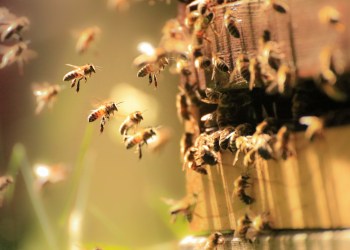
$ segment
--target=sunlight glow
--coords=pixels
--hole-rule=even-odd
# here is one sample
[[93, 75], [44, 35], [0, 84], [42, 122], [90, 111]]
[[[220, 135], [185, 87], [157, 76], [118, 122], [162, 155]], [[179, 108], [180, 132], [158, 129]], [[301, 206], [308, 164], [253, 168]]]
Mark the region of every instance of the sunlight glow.
[[50, 175], [50, 169], [47, 165], [39, 164], [34, 167], [34, 171], [35, 175], [39, 178], [48, 178]]
[[142, 42], [138, 44], [138, 47], [137, 47], [140, 52], [149, 56], [151, 56], [155, 54], [155, 49], [150, 43], [146, 42]]

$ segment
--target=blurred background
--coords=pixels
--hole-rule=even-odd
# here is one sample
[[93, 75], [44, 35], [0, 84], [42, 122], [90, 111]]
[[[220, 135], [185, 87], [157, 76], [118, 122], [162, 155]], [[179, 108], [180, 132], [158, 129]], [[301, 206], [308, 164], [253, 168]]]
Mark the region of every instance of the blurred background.
[[[175, 99], [178, 78], [164, 70], [160, 76], [158, 89], [148, 85], [148, 78], [136, 78], [137, 69], [132, 65], [133, 59], [141, 53], [137, 49], [138, 42], [147, 41], [156, 46], [161, 36], [161, 28], [168, 19], [176, 17], [177, 3], [156, 2], [152, 7], [148, 1], [135, 1], [126, 12], [107, 9], [107, 0], [30, 0], [1, 0], [1, 7], [6, 7], [15, 15], [28, 17], [31, 23], [30, 30], [23, 33], [24, 40], [31, 40], [30, 47], [38, 53], [38, 57], [24, 66], [24, 74], [20, 75], [16, 63], [0, 71], [0, 165], [1, 175], [8, 173], [15, 164], [10, 159], [14, 145], [19, 142], [23, 147], [16, 147], [17, 151], [27, 152], [22, 168], [30, 169], [36, 164], [65, 164], [70, 170], [66, 180], [45, 187], [39, 191], [31, 183], [31, 171], [15, 171], [15, 183], [11, 186], [13, 192], [0, 209], [0, 249], [49, 249], [54, 245], [54, 249], [91, 249], [98, 246], [105, 249], [174, 249], [176, 240], [187, 234], [187, 228], [183, 220], [178, 220], [175, 225], [171, 225], [167, 206], [162, 202], [161, 197], [182, 198], [185, 193], [184, 175], [181, 170], [179, 151], [181, 125], [176, 116]], [[170, 127], [173, 132], [171, 140], [161, 152], [152, 153], [145, 146], [143, 158], [139, 160], [134, 150], [126, 150], [118, 129], [126, 114], [135, 110], [146, 110], [142, 126], [159, 126]], [[40, 115], [35, 115], [35, 99], [32, 93], [32, 84], [44, 82], [68, 86], [59, 95], [52, 109], [43, 111]], [[62, 78], [70, 69], [66, 63], [77, 65], [91, 63], [103, 67], [86, 82], [82, 82], [79, 94], [69, 88], [70, 82], [62, 82]], [[99, 134], [99, 121], [88, 124], [87, 117], [96, 103], [100, 103], [107, 99], [122, 103], [119, 112], [107, 123], [104, 134]], [[101, 35], [86, 54], [79, 55], [74, 51], [77, 38], [72, 35], [78, 31], [93, 25], [100, 26]]]

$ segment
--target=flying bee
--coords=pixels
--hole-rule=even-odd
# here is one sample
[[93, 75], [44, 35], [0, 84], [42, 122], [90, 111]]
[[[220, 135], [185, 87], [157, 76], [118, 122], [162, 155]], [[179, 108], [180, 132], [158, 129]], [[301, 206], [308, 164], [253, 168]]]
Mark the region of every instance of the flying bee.
[[67, 165], [61, 164], [55, 164], [51, 165], [41, 164], [36, 164], [33, 168], [34, 173], [35, 177], [35, 184], [40, 191], [45, 185], [52, 184], [60, 182], [65, 180], [68, 176], [70, 172], [70, 170]]
[[218, 249], [216, 248], [220, 245], [223, 245], [225, 243], [225, 239], [222, 233], [218, 232], [215, 232], [211, 234], [207, 239], [206, 245], [204, 246], [204, 250], [211, 250]]
[[316, 138], [323, 138], [324, 136], [324, 129], [325, 125], [324, 123], [324, 119], [314, 116], [303, 116], [305, 117], [301, 117], [299, 120], [300, 123], [307, 126], [307, 128], [305, 132], [305, 135], [308, 140], [312, 141]]
[[142, 113], [139, 111], [135, 111], [127, 116], [127, 117], [120, 126], [119, 130], [121, 135], [127, 135], [129, 129], [136, 127], [143, 119]]
[[247, 214], [243, 215], [245, 216], [240, 217], [237, 221], [237, 226], [236, 233], [239, 238], [246, 240], [246, 235], [248, 231], [248, 230], [251, 226], [251, 224], [252, 222]]
[[138, 132], [132, 136], [128, 135], [124, 137], [124, 143], [126, 147], [126, 149], [128, 149], [132, 148], [137, 145], [138, 147], [139, 159], [143, 158], [142, 157], [142, 149], [141, 149], [144, 144], [148, 144], [148, 140], [152, 138], [152, 137], [156, 135], [155, 129], [153, 128], [148, 128], [146, 129], [141, 130], [143, 131]]
[[170, 205], [171, 222], [174, 223], [176, 220], [178, 215], [181, 214], [185, 217], [188, 222], [191, 222], [193, 218], [194, 213], [198, 200], [198, 194], [196, 193], [191, 193], [193, 194], [189, 195], [181, 200], [177, 201], [170, 199], [163, 199], [163, 200], [166, 204]]
[[109, 120], [110, 116], [114, 114], [114, 111], [118, 111], [118, 105], [122, 102], [117, 103], [113, 102], [109, 102], [99, 106], [97, 109], [93, 110], [91, 114], [88, 117], [88, 121], [91, 122], [92, 122], [100, 118], [101, 118], [100, 127], [100, 132], [101, 134], [104, 130], [104, 127], [107, 121]]
[[27, 41], [23, 42], [19, 42], [14, 45], [10, 46], [8, 46], [0, 45], [0, 53], [2, 56], [0, 64], [0, 69], [2, 69], [13, 64], [13, 63], [17, 62], [19, 69], [20, 74], [24, 73], [23, 72], [23, 67], [24, 63], [36, 57], [37, 53], [34, 51], [29, 49], [27, 45], [31, 42], [30, 41]]
[[241, 21], [241, 20], [236, 18], [235, 16], [234, 9], [229, 9], [229, 8], [225, 11], [224, 18], [224, 25], [228, 31], [230, 35], [231, 35], [236, 38], [240, 38], [240, 32], [238, 26], [238, 25]]
[[4, 191], [8, 186], [14, 182], [13, 177], [11, 176], [1, 176], [0, 179], [0, 192]]
[[222, 55], [216, 54], [215, 53], [212, 57], [212, 63], [213, 67], [212, 78], [210, 78], [214, 81], [217, 70], [220, 70], [218, 71], [226, 73], [230, 74], [230, 71], [228, 66], [224, 60]]
[[37, 106], [35, 110], [35, 114], [40, 114], [44, 107], [47, 106], [51, 109], [53, 105], [57, 97], [57, 96], [61, 90], [62, 89], [60, 85], [50, 85], [47, 83], [45, 83], [41, 85], [34, 85], [33, 88], [33, 93], [36, 98], [36, 100]]
[[251, 178], [247, 175], [240, 175], [234, 182], [234, 187], [233, 194], [237, 196], [241, 201], [247, 205], [251, 204], [254, 202], [254, 198], [246, 194], [246, 187], [247, 189], [250, 185], [251, 184], [247, 181]]
[[100, 28], [96, 26], [91, 27], [87, 28], [80, 32], [79, 37], [78, 35], [78, 40], [76, 44], [76, 52], [79, 54], [85, 53], [89, 48], [91, 45], [91, 44], [97, 37], [101, 32]]
[[22, 41], [22, 37], [21, 32], [28, 29], [30, 24], [29, 18], [25, 17], [15, 17], [15, 18], [11, 20], [11, 18], [7, 20], [1, 20], [1, 17], [0, 20], [0, 24], [1, 42], [5, 42], [5, 41], [15, 37], [19, 40]]
[[168, 58], [164, 56], [165, 57], [162, 57], [154, 63], [151, 63], [147, 64], [140, 69], [137, 73], [137, 77], [144, 77], [148, 75], [149, 79], [149, 84], [152, 84], [153, 80], [156, 88], [158, 85], [157, 75], [166, 68], [164, 67], [169, 64], [169, 62]]
[[92, 72], [93, 73], [96, 73], [96, 67], [92, 64], [88, 64], [81, 66], [77, 66], [69, 64], [65, 64], [68, 66], [75, 68], [75, 69], [71, 71], [64, 75], [63, 80], [64, 81], [71, 81], [71, 88], [73, 88], [77, 83], [76, 92], [79, 92], [80, 86], [80, 81], [84, 78], [86, 83], [87, 81], [87, 77], [91, 77]]

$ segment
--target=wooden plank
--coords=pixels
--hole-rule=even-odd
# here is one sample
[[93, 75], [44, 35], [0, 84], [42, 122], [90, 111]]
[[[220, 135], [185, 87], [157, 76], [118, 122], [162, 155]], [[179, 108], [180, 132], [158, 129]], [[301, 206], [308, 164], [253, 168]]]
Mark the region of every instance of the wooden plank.
[[208, 168], [208, 176], [203, 176], [191, 170], [187, 170], [187, 190], [189, 194], [194, 192], [199, 194], [198, 202], [193, 220], [191, 224], [191, 229], [197, 232], [203, 232], [219, 230], [234, 230], [236, 226], [236, 219], [246, 214], [253, 216], [270, 211], [273, 228], [278, 229], [337, 229], [350, 227], [350, 197], [347, 193], [349, 188], [348, 184], [350, 173], [350, 149], [347, 144], [350, 137], [350, 126], [326, 129], [324, 138], [311, 142], [306, 139], [303, 133], [296, 133], [292, 143], [297, 154], [285, 160], [256, 161], [255, 165], [249, 168], [249, 173], [251, 177], [252, 187], [249, 192], [256, 201], [250, 205], [243, 204], [237, 197], [233, 196], [233, 182], [244, 170], [242, 162], [243, 154], [239, 156], [239, 161], [234, 167], [232, 164], [234, 156], [231, 152], [226, 151], [221, 153], [221, 165]]

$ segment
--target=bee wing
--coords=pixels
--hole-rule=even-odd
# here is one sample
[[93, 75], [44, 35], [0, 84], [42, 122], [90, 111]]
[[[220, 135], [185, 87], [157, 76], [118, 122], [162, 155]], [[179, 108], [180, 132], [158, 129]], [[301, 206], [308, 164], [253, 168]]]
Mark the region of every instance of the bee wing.
[[170, 206], [174, 206], [177, 202], [176, 200], [170, 198], [166, 198], [162, 197], [161, 200], [166, 204]]
[[0, 9], [0, 23], [5, 23], [7, 24], [10, 23], [8, 22], [17, 18], [14, 14], [10, 13], [8, 9], [4, 7], [3, 7], [1, 8]]
[[27, 61], [35, 58], [39, 55], [38, 54], [37, 52], [33, 50], [28, 49], [24, 51], [22, 57], [23, 55], [23, 60], [27, 62]]
[[69, 64], [64, 64], [67, 66], [74, 67], [72, 68], [80, 69], [80, 67], [75, 65]]
[[37, 106], [35, 110], [35, 114], [38, 115], [40, 114], [45, 106], [46, 102], [45, 101], [41, 99], [42, 100], [37, 101]]
[[0, 54], [5, 54], [8, 50], [10, 47], [4, 45], [0, 45]]

